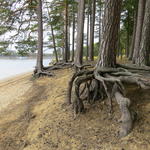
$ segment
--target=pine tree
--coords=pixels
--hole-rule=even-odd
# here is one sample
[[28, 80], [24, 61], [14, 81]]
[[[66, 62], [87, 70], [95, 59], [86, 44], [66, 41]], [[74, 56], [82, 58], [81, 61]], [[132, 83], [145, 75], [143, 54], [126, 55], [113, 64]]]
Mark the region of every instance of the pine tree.
[[137, 59], [138, 63], [138, 65], [148, 65], [146, 66], [150, 65], [150, 0], [147, 0], [146, 4], [145, 15], [143, 23], [142, 35], [141, 40], [140, 47], [140, 51]]

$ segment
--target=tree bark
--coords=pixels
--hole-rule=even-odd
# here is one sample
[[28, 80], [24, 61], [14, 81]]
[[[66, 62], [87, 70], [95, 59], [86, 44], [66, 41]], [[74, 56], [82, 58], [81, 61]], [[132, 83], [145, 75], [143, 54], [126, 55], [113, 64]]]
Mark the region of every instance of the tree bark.
[[120, 16], [122, 0], [112, 0], [114, 1], [109, 1], [105, 2], [104, 18], [103, 23], [104, 21], [103, 32], [103, 38], [101, 44], [101, 48], [100, 55], [98, 60], [97, 67], [115, 67], [116, 63], [116, 52], [118, 41], [119, 30], [120, 22]]
[[80, 66], [82, 65], [83, 53], [83, 42], [84, 32], [83, 34], [84, 30], [84, 14], [85, 4], [85, 0], [80, 0], [78, 4], [78, 14], [77, 29], [77, 41], [76, 50], [76, 54], [74, 63], [76, 66]]
[[53, 45], [55, 56], [56, 62], [58, 62], [58, 57], [56, 47], [55, 38], [52, 24], [50, 25], [51, 27], [51, 32], [53, 41]]
[[89, 27], [90, 19], [89, 21], [90, 8], [90, 0], [88, 0], [88, 4], [87, 17], [87, 37], [86, 48], [87, 46], [86, 53], [86, 60], [88, 60], [89, 54]]
[[150, 56], [149, 58], [150, 52], [150, 0], [147, 0], [146, 5], [145, 15], [143, 24], [142, 35], [140, 46], [140, 52], [137, 59], [138, 61], [138, 65], [150, 65]]
[[64, 29], [65, 39], [64, 37], [65, 41], [65, 48], [64, 51], [65, 49], [64, 54], [64, 61], [67, 62], [68, 62], [68, 0], [65, 0], [65, 25]]
[[135, 10], [134, 16], [134, 20], [133, 31], [131, 43], [129, 52], [129, 56], [128, 59], [131, 60], [132, 60], [133, 56], [134, 47], [135, 39], [136, 32], [137, 20], [137, 10]]
[[120, 25], [118, 31], [119, 29], [118, 33], [119, 31], [118, 42], [117, 47], [116, 56], [119, 57], [121, 53], [121, 49], [120, 51], [121, 47], [120, 38]]
[[75, 20], [76, 22], [75, 18], [75, 14], [74, 10], [75, 12], [74, 3], [73, 5], [73, 9], [72, 7], [73, 11], [73, 14], [72, 19], [73, 17], [72, 30], [72, 61], [74, 61], [74, 53], [75, 49], [74, 51], [75, 43]]
[[43, 67], [43, 28], [42, 13], [42, 1], [40, 0], [38, 0], [37, 11], [38, 25], [38, 41], [37, 46], [38, 44], [37, 60], [36, 69], [37, 73], [42, 71]]
[[[51, 32], [52, 36], [53, 45], [55, 56], [56, 62], [58, 62], [58, 56], [56, 48], [55, 35], [54, 34], [53, 25], [50, 23]], [[47, 7], [46, 5], [48, 13], [50, 22], [51, 22], [51, 18], [49, 9], [48, 8], [48, 4], [46, 2]]]
[[90, 22], [90, 35], [89, 50], [89, 60], [92, 61], [94, 60], [94, 33], [95, 19], [96, 4], [96, 0], [92, 0], [92, 8]]
[[102, 15], [102, 11], [101, 6], [102, 8], [101, 4], [101, 0], [100, 0], [100, 4], [99, 17], [99, 45], [100, 47], [101, 39], [101, 23], [102, 17], [101, 19]]
[[145, 6], [146, 0], [139, 0], [138, 9], [137, 25], [136, 30], [135, 41], [134, 45], [133, 60], [132, 58], [133, 63], [137, 63], [137, 59], [139, 54], [140, 46], [141, 37], [142, 33], [142, 29], [144, 17]]
[[130, 41], [130, 35], [129, 31], [130, 21], [129, 22], [130, 14], [128, 10], [127, 15], [127, 22], [128, 26], [127, 31], [127, 40], [126, 53], [126, 57], [130, 56], [129, 55], [129, 51]]
[[68, 14], [68, 53], [67, 58], [68, 56], [68, 62], [70, 59], [70, 27], [71, 25], [69, 13], [69, 8], [67, 12]]

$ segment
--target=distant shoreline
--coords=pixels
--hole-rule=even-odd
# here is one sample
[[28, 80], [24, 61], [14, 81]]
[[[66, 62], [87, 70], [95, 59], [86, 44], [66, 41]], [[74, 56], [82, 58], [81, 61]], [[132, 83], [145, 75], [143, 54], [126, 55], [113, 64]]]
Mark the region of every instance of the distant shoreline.
[[[36, 59], [38, 57], [34, 56], [0, 56], [0, 59]], [[50, 59], [51, 61], [52, 57], [50, 56], [44, 56], [43, 59]]]

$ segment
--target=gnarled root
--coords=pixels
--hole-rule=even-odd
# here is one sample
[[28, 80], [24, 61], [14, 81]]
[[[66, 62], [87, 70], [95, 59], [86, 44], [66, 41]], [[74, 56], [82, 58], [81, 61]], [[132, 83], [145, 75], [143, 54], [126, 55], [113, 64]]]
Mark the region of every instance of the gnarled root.
[[[150, 87], [150, 81], [145, 79], [141, 75], [135, 74], [134, 73], [127, 70], [129, 68], [121, 68], [121, 66], [117, 67], [119, 68], [99, 68], [95, 70], [86, 70], [86, 69], [79, 71], [73, 75], [69, 83], [68, 94], [67, 102], [70, 104], [73, 102], [74, 110], [75, 114], [77, 114], [84, 111], [84, 102], [85, 100], [91, 104], [96, 100], [101, 100], [107, 97], [109, 101], [109, 112], [112, 112], [112, 100], [114, 96], [119, 106], [121, 113], [121, 118], [120, 120], [121, 124], [121, 128], [119, 132], [119, 137], [123, 137], [130, 133], [133, 127], [134, 115], [132, 114], [134, 114], [130, 109], [130, 99], [126, 98], [125, 95], [125, 89], [123, 85], [123, 83], [135, 84], [144, 89], [149, 89]], [[74, 101], [72, 101], [72, 96], [73, 86], [74, 88]]]
[[92, 72], [94, 71], [83, 70], [74, 74], [73, 75], [70, 81], [69, 80], [68, 94], [67, 103], [69, 104], [73, 103], [71, 101], [71, 96], [73, 84], [75, 80], [81, 76], [85, 75], [86, 76], [94, 73]]
[[[82, 76], [84, 77], [79, 77], [75, 82], [75, 89], [76, 101], [75, 99], [76, 107], [74, 108], [76, 111], [76, 113], [81, 112], [85, 111], [84, 110], [84, 107], [81, 97], [80, 89], [80, 85], [85, 82], [87, 82], [93, 79], [94, 75], [93, 77], [93, 73], [92, 75], [84, 76], [86, 77]], [[89, 96], [89, 93], [88, 94]]]
[[119, 132], [119, 137], [123, 137], [125, 136], [131, 131], [132, 127], [132, 122], [133, 122], [129, 108], [130, 104], [130, 99], [127, 98], [123, 96], [120, 92], [116, 92], [115, 94], [115, 98], [116, 100], [119, 105], [121, 112], [121, 117], [119, 121], [120, 123], [121, 121], [121, 128]]
[[45, 71], [49, 71], [61, 69], [65, 69], [69, 68], [73, 66], [73, 63], [71, 62], [60, 62], [56, 63], [50, 66], [46, 67], [44, 67], [44, 69]]
[[66, 63], [62, 62], [57, 62], [59, 63], [55, 63], [54, 65], [46, 67], [43, 67], [42, 70], [37, 70], [39, 69], [35, 68], [33, 76], [37, 78], [41, 77], [42, 76], [52, 76], [55, 74], [51, 73], [52, 70], [65, 69], [69, 68], [73, 66], [71, 62]]
[[42, 76], [53, 76], [54, 74], [50, 72], [42, 71], [37, 71], [35, 68], [34, 72], [33, 77], [38, 78]]
[[133, 127], [133, 124], [134, 118], [133, 118], [129, 108], [130, 108], [130, 103], [131, 103], [130, 99], [126, 98], [123, 94], [122, 88], [115, 83], [113, 87], [113, 94], [120, 108], [121, 114], [121, 119], [120, 117], [119, 121], [121, 124], [121, 128], [119, 132], [119, 137], [123, 137], [129, 134]]

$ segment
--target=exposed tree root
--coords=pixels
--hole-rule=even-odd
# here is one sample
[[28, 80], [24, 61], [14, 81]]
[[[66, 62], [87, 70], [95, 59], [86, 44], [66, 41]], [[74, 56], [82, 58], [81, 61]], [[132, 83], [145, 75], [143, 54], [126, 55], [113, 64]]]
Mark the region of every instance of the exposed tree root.
[[133, 127], [133, 122], [135, 119], [133, 112], [131, 112], [130, 107], [131, 102], [130, 99], [129, 99], [125, 97], [123, 92], [121, 88], [122, 87], [120, 87], [115, 83], [113, 87], [113, 94], [120, 108], [121, 112], [121, 118], [117, 121], [121, 123], [121, 128], [119, 132], [119, 137], [123, 137], [129, 134]]
[[84, 69], [91, 68], [95, 67], [94, 66], [90, 64], [86, 64], [79, 66], [81, 65], [74, 64], [74, 65], [76, 72], [80, 71]]
[[150, 72], [150, 67], [148, 66], [139, 66], [141, 67], [134, 65], [129, 65], [131, 66], [127, 65], [117, 64], [117, 67], [126, 68], [124, 69], [133, 70], [137, 70], [138, 72], [141, 71], [146, 71]]
[[59, 62], [52, 65], [53, 66], [44, 67], [44, 70], [47, 71], [56, 70], [60, 69], [64, 69], [72, 67], [74, 65], [70, 62], [65, 63], [67, 62]]
[[74, 74], [69, 82], [68, 93], [68, 99], [67, 100], [70, 105], [71, 103], [71, 96], [73, 84], [75, 80], [76, 79], [80, 77], [81, 76], [85, 75], [86, 76], [94, 73], [92, 72], [94, 71], [82, 70], [81, 71]]
[[51, 71], [60, 69], [64, 69], [69, 68], [73, 66], [71, 62], [66, 63], [62, 62], [57, 62], [59, 63], [55, 63], [54, 65], [46, 67], [43, 67], [42, 71], [37, 69], [38, 68], [35, 68], [33, 76], [37, 78], [41, 77], [42, 76], [53, 76], [54, 75]]
[[[54, 74], [50, 72], [54, 70], [65, 69], [74, 67], [74, 63], [70, 62], [65, 62], [61, 61], [63, 62], [59, 62], [47, 67], [43, 67], [42, 72], [40, 69], [40, 71], [36, 68], [35, 68], [33, 76], [39, 78], [37, 77], [46, 76], [53, 76]], [[77, 67], [79, 71], [80, 70], [86, 69], [92, 67], [93, 67], [93, 66], [89, 64], [85, 64], [79, 67]]]
[[[85, 100], [91, 103], [95, 102], [97, 100], [102, 100], [106, 98], [108, 99], [109, 112], [112, 112], [112, 102], [113, 98], [115, 98], [117, 103], [118, 103], [121, 113], [121, 118], [120, 120], [121, 124], [121, 128], [119, 132], [119, 137], [123, 137], [130, 133], [133, 127], [134, 116], [130, 109], [130, 103], [131, 103], [130, 99], [126, 98], [125, 95], [125, 89], [123, 83], [134, 84], [138, 85], [140, 88], [145, 89], [150, 89], [150, 81], [149, 81], [145, 79], [140, 75], [130, 72], [130, 69], [128, 71], [128, 67], [124, 67], [120, 65], [119, 64], [117, 68], [100, 68], [93, 70], [86, 70], [88, 69], [81, 70], [75, 73], [72, 77], [69, 83], [68, 94], [68, 102], [69, 104], [73, 103], [73, 106], [75, 114], [77, 114], [84, 111], [84, 102]], [[145, 70], [141, 68], [139, 68], [140, 70], [149, 71], [148, 69]], [[139, 71], [132, 67], [131, 70], [133, 69], [137, 72]], [[73, 91], [74, 95], [72, 97], [72, 93]], [[74, 91], [73, 89], [74, 86]]]
[[36, 79], [37, 78], [44, 76], [53, 76], [54, 74], [50, 72], [43, 71], [39, 71], [35, 70], [33, 75]]

